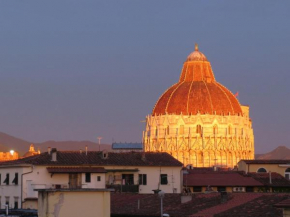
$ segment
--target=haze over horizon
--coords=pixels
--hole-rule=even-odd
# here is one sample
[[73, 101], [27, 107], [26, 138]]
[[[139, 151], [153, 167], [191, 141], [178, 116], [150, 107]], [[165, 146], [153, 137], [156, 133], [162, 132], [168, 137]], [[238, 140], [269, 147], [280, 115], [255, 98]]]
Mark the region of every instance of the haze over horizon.
[[51, 1], [41, 2], [33, 0], [28, 2], [18, 1], [0, 1], [0, 118], [1, 122], [0, 131], [27, 141], [42, 142], [49, 140], [88, 140], [96, 142], [99, 135], [103, 137], [102, 143], [123, 142], [140, 142], [145, 124], [141, 122], [152, 109], [161, 94], [169, 87], [178, 81], [182, 65], [186, 58], [194, 49], [194, 43], [198, 43], [200, 51], [206, 55], [211, 64], [217, 81], [224, 85], [234, 93], [239, 92], [239, 101], [243, 104], [250, 105], [250, 116], [253, 121], [256, 153], [265, 153], [281, 145], [290, 146], [290, 116], [288, 116], [290, 87], [289, 59], [290, 53], [289, 2], [257, 1], [245, 1], [239, 2], [221, 1], [217, 2], [209, 1], [105, 1]]

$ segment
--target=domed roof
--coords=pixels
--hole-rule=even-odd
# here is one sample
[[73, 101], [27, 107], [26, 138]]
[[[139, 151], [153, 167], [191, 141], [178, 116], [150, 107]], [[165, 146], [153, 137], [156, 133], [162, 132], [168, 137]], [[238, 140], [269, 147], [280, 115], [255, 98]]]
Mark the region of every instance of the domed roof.
[[176, 114], [194, 115], [198, 113], [203, 114], [232, 115], [242, 115], [242, 109], [236, 97], [225, 87], [216, 81], [210, 64], [204, 54], [199, 51], [196, 44], [195, 51], [190, 54], [184, 64], [181, 73], [179, 81], [164, 92], [156, 103], [152, 113], [153, 115]]

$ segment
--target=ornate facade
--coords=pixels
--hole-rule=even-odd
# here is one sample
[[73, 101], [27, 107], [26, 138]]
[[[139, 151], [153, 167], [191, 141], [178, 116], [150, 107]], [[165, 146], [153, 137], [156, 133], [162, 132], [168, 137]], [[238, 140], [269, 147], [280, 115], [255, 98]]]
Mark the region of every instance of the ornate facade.
[[196, 46], [195, 51], [190, 54], [184, 64], [181, 73], [179, 81], [164, 92], [159, 99], [156, 104], [151, 115], [146, 116], [146, 128], [143, 134], [144, 150], [150, 152], [167, 152], [186, 165], [190, 164], [195, 167], [207, 167], [212, 166], [229, 167], [233, 167], [242, 159], [254, 159], [254, 138], [251, 119], [249, 117], [249, 107], [241, 105], [235, 96], [225, 87], [216, 81], [210, 63], [202, 52], [200, 52]]

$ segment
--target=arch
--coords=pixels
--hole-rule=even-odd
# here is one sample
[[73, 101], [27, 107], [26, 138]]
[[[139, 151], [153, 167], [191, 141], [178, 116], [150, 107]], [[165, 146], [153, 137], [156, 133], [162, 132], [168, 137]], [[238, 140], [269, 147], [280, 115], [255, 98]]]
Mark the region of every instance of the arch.
[[262, 167], [258, 169], [257, 172], [258, 173], [266, 173], [268, 171], [264, 168]]

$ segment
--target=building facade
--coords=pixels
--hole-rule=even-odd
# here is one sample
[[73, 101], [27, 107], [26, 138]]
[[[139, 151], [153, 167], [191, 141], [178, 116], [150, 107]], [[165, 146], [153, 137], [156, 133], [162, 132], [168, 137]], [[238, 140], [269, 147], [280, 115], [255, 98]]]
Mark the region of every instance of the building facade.
[[249, 116], [249, 106], [242, 106], [236, 97], [225, 87], [216, 81], [210, 63], [204, 54], [199, 51], [196, 44], [195, 50], [187, 58], [183, 65], [179, 81], [166, 90], [161, 96], [156, 103], [151, 114], [146, 117], [146, 128], [143, 132], [143, 141], [145, 151], [152, 152], [167, 152], [180, 161], [185, 165], [190, 164], [195, 167], [208, 167], [212, 166], [229, 167], [233, 167], [242, 159], [254, 159], [254, 138], [252, 122]]
[[274, 160], [268, 159], [270, 160], [241, 160], [238, 164], [238, 170], [247, 172], [251, 172], [264, 173], [274, 172], [278, 173], [283, 176], [287, 179], [290, 180], [290, 160]]
[[167, 153], [159, 153], [127, 152], [123, 153], [88, 151], [87, 152], [69, 151], [59, 151], [53, 149], [44, 153], [12, 161], [0, 162], [0, 175], [1, 179], [0, 190], [0, 205], [3, 207], [6, 203], [11, 208], [22, 208], [37, 209], [37, 201], [38, 195], [35, 189], [105, 189], [109, 188], [121, 192], [131, 192], [143, 194], [153, 194], [155, 190], [161, 190], [167, 193], [181, 193], [182, 185], [182, 164]]

